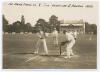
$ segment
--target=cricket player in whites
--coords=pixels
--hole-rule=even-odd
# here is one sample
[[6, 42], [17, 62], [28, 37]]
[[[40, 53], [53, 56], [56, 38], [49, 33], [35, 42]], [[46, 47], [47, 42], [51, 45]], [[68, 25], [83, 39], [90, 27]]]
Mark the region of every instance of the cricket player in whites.
[[[36, 49], [35, 53], [38, 53], [40, 47], [43, 47], [46, 55], [48, 54], [48, 51], [46, 43], [46, 37], [45, 33], [41, 30], [37, 33], [38, 38], [39, 36], [39, 40], [38, 40], [36, 45]], [[43, 46], [40, 46], [41, 45]]]
[[73, 35], [76, 41], [78, 33], [76, 30], [73, 32]]
[[54, 45], [58, 46], [58, 31], [56, 29], [55, 27], [52, 33], [54, 42]]
[[73, 47], [75, 43], [75, 39], [71, 32], [69, 31], [65, 31], [64, 33], [66, 37], [66, 46], [67, 44], [66, 48], [67, 56], [63, 58], [72, 58], [70, 57], [74, 55], [72, 48]]

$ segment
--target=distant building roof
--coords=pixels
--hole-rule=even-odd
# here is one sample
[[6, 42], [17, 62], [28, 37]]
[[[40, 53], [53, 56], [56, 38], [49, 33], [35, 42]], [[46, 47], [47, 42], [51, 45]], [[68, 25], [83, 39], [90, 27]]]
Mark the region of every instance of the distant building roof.
[[71, 26], [69, 25], [78, 26], [83, 26], [83, 24], [62, 24], [59, 26]]
[[84, 23], [82, 19], [78, 20], [60, 20], [60, 23], [63, 24], [83, 24]]

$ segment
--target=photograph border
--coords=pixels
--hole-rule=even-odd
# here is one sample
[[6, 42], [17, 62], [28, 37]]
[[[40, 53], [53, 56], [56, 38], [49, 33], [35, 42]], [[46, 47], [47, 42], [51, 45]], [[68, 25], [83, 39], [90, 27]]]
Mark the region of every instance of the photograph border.
[[[1, 34], [0, 35], [0, 41], [1, 39], [0, 44], [1, 42], [0, 47], [1, 47], [0, 50], [0, 65], [1, 63], [0, 70], [2, 72], [2, 71], [9, 72], [15, 72], [13, 71], [17, 72], [21, 71], [25, 72], [29, 71], [30, 72], [30, 71], [34, 72], [32, 71], [37, 72], [56, 72], [54, 71], [61, 72], [67, 72], [65, 71], [70, 72], [85, 72], [83, 71], [88, 72], [97, 72], [98, 71], [99, 72], [100, 70], [100, 51], [99, 47], [100, 47], [99, 43], [99, 39], [100, 33], [99, 34], [100, 30], [100, 23], [99, 25], [100, 21], [98, 17], [97, 33], [97, 69], [2, 69], [3, 61], [2, 57], [3, 55], [3, 43], [2, 45], [3, 41], [2, 43], [3, 39], [2, 26], [2, 12], [0, 14], [0, 21], [1, 19], [0, 23], [1, 21], [0, 26], [1, 27], [0, 30]], [[25, 1], [98, 1], [100, 3], [98, 0], [22, 0]], [[2, 10], [2, 3], [5, 1], [10, 1], [8, 0], [0, 0], [0, 6], [1, 12]], [[21, 0], [9, 0], [12, 1], [23, 1]], [[99, 9], [98, 11], [100, 12], [100, 9], [99, 8], [100, 8], [100, 4], [98, 10]], [[100, 17], [100, 13], [99, 14]]]

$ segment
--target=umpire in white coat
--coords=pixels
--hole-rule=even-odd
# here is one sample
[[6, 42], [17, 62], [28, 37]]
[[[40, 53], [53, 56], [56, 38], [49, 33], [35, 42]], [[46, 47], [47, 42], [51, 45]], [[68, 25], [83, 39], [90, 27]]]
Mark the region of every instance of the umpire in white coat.
[[[38, 38], [39, 36], [39, 40], [38, 40], [36, 45], [36, 49], [35, 53], [38, 53], [40, 47], [43, 47], [46, 55], [48, 54], [48, 51], [46, 41], [46, 37], [45, 33], [41, 30], [37, 33]], [[40, 46], [41, 45], [43, 46]]]
[[54, 45], [58, 46], [58, 31], [56, 29], [55, 27], [52, 33], [54, 42]]

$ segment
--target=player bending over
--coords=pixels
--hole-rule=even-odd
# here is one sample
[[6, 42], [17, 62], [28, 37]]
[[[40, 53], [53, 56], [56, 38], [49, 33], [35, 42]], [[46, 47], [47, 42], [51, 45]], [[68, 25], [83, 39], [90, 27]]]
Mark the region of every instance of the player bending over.
[[71, 32], [69, 30], [68, 32], [66, 31], [65, 30], [64, 34], [66, 37], [66, 41], [61, 43], [63, 44], [62, 45], [64, 44], [62, 43], [66, 43], [66, 50], [67, 56], [63, 57], [66, 58], [71, 58], [72, 55], [74, 55], [72, 48], [73, 47], [75, 43], [75, 39]]

